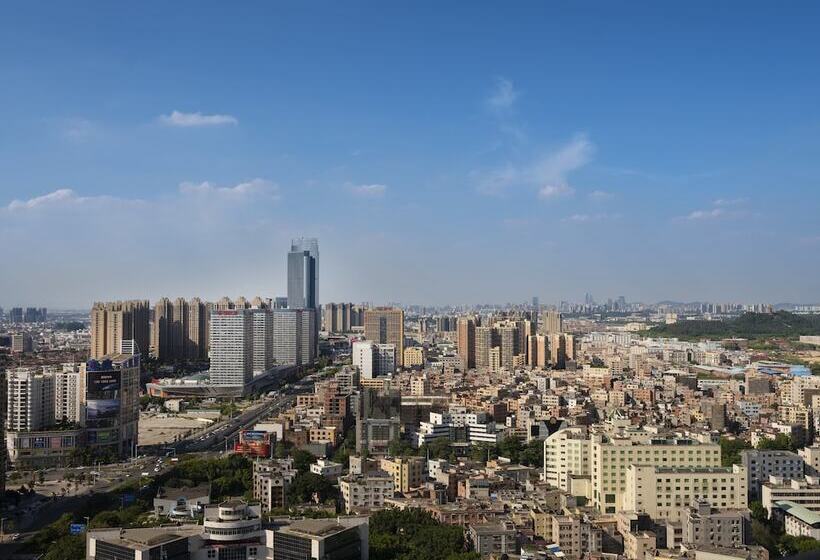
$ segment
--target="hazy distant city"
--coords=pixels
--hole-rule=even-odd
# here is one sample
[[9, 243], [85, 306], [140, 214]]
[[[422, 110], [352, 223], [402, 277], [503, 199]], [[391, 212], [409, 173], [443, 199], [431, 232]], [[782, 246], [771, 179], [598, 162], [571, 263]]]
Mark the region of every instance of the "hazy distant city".
[[813, 2], [490, 2], [165, 2], [91, 2], [6, 4], [0, 8], [0, 428], [0, 560], [815, 560], [820, 554], [820, 86], [820, 4]]

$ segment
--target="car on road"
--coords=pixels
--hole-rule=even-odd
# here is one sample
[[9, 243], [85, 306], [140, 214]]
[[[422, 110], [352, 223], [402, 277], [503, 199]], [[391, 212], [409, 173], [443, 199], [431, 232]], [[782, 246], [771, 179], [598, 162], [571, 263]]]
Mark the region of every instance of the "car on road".
[[150, 476], [150, 473], [148, 472], [142, 472], [140, 475], [145, 477]]

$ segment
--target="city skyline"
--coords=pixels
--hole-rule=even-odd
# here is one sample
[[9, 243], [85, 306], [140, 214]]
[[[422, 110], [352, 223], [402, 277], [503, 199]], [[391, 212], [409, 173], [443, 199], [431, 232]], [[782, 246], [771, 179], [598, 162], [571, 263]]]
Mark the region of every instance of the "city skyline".
[[149, 4], [129, 18], [106, 4], [50, 7], [53, 17], [44, 20], [36, 7], [16, 6], [0, 19], [0, 46], [27, 55], [0, 60], [7, 87], [0, 91], [0, 233], [6, 265], [0, 279], [0, 306], [36, 304], [54, 308], [88, 308], [93, 301], [182, 295], [206, 297], [286, 293], [286, 256], [291, 238], [316, 237], [322, 242], [321, 303], [337, 301], [437, 304], [520, 301], [537, 294], [544, 302], [581, 301], [585, 292], [640, 301], [817, 302], [820, 269], [818, 96], [820, 80], [809, 71], [820, 53], [812, 25], [820, 7], [807, 1], [790, 4], [789, 10], [758, 2], [673, 6], [639, 3], [618, 7], [596, 2], [596, 19], [582, 6], [471, 4], [469, 9], [421, 2], [412, 9], [364, 2], [341, 6], [326, 4], [320, 14], [301, 6], [248, 6], [242, 13], [210, 5]]

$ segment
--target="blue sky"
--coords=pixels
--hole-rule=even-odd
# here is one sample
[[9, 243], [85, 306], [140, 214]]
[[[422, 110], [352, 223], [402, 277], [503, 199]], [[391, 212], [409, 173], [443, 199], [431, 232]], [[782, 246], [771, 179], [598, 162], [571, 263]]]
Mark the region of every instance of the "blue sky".
[[815, 29], [820, 10], [816, 2], [409, 2], [109, 3], [2, 3], [0, 18], [0, 234], [4, 257], [0, 279], [0, 305], [80, 306], [101, 298], [283, 294], [286, 251], [290, 237], [309, 235], [321, 238], [321, 299], [404, 303], [461, 303], [580, 299], [587, 290], [600, 299], [625, 295], [629, 300], [820, 301], [820, 40]]

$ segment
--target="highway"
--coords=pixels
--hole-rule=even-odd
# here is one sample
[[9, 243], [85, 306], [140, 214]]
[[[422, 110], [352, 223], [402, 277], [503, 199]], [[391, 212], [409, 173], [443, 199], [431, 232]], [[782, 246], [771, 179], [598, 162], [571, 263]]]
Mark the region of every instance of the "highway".
[[[206, 431], [174, 443], [140, 448], [140, 456], [121, 463], [69, 469], [56, 468], [45, 471], [46, 483], [37, 487], [38, 494], [29, 501], [22, 503], [15, 518], [16, 530], [7, 532], [0, 546], [0, 558], [9, 558], [37, 531], [55, 521], [64, 513], [79, 510], [93, 493], [107, 492], [126, 481], [143, 476], [152, 477], [163, 473], [174, 466], [169, 455], [198, 454], [205, 456], [217, 456], [227, 450], [231, 451], [240, 431], [251, 428], [261, 420], [284, 411], [295, 404], [296, 395], [313, 392], [313, 382], [309, 379], [285, 387], [274, 397], [265, 400], [245, 410], [235, 417], [216, 423]], [[66, 483], [63, 476], [71, 471], [75, 476], [84, 471], [88, 479], [93, 481], [71, 490], [64, 497], [59, 491]]]

